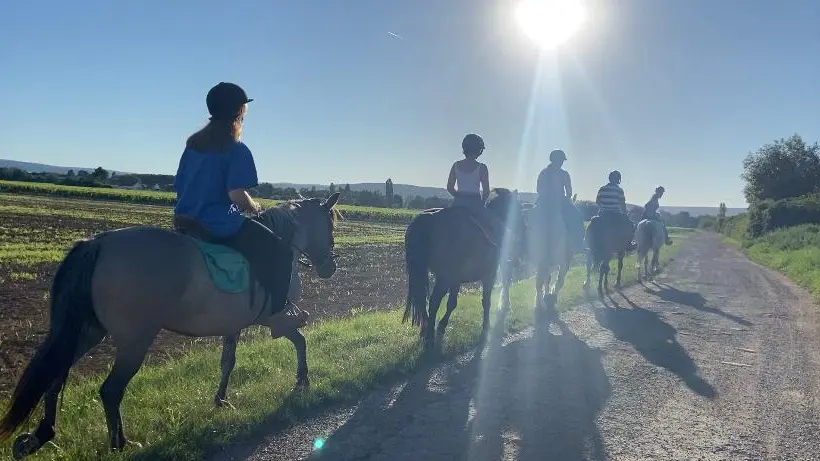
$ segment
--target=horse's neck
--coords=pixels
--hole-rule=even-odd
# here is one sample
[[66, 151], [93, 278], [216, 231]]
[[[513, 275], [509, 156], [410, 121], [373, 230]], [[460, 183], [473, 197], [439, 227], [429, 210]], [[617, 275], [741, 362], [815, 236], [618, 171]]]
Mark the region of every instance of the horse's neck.
[[278, 207], [267, 210], [262, 216], [263, 225], [264, 224], [285, 240], [289, 242], [293, 239], [295, 217], [292, 211], [287, 208]]

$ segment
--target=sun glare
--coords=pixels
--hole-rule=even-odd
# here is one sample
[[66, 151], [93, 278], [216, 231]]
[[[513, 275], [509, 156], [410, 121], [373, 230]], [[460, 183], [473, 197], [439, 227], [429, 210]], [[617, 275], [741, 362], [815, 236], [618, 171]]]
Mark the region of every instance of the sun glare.
[[579, 0], [522, 0], [515, 9], [515, 18], [522, 32], [544, 49], [552, 49], [561, 45], [577, 32], [586, 19], [586, 13]]

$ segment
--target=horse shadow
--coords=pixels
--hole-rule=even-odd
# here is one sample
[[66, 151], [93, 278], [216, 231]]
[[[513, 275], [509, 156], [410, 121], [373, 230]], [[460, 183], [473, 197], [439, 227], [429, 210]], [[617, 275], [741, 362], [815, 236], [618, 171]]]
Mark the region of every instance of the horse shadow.
[[647, 293], [657, 296], [663, 300], [669, 302], [688, 306], [700, 311], [718, 315], [739, 324], [747, 327], [752, 325], [752, 323], [738, 316], [726, 312], [720, 309], [708, 306], [705, 298], [699, 292], [693, 292], [683, 291], [665, 283], [661, 283], [653, 281], [651, 284], [658, 288], [654, 290], [645, 285], [644, 286]]
[[600, 352], [590, 348], [560, 321], [554, 321], [556, 333], [551, 332], [548, 322], [540, 322], [520, 339], [505, 339], [499, 335], [491, 335], [486, 349], [460, 361], [419, 370], [401, 389], [398, 395], [383, 394], [360, 406], [348, 422], [327, 439], [322, 449], [315, 452], [309, 460], [450, 460], [495, 461], [508, 458], [511, 452], [519, 460], [606, 458], [595, 418], [611, 394], [610, 384], [602, 365]]
[[716, 398], [717, 392], [711, 384], [699, 376], [697, 365], [676, 339], [676, 329], [661, 319], [659, 314], [634, 304], [627, 296], [622, 293], [620, 294], [632, 308], [622, 308], [613, 297], [609, 296], [608, 301], [603, 301], [604, 308], [592, 309], [600, 326], [612, 332], [615, 338], [628, 343], [649, 362], [673, 373], [685, 383], [688, 388], [697, 394], [710, 400]]

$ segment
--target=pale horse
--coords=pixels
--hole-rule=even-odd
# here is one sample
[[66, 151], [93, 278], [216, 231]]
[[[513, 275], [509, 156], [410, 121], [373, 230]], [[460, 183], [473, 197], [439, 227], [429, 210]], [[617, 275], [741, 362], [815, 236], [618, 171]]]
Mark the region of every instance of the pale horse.
[[[663, 225], [660, 221], [653, 219], [643, 219], [638, 224], [636, 228], [635, 235], [637, 258], [636, 262], [637, 276], [638, 281], [642, 280], [641, 267], [643, 264], [645, 279], [648, 279], [659, 271], [659, 258], [660, 250], [665, 241], [665, 237]], [[648, 255], [651, 248], [653, 254], [650, 267]]]

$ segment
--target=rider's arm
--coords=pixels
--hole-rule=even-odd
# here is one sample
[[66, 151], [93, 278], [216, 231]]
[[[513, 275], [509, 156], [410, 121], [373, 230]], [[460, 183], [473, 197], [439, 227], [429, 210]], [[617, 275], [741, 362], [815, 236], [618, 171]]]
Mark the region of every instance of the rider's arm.
[[624, 213], [628, 215], [628, 211], [626, 206], [625, 197], [625, 196], [622, 191], [620, 195], [621, 201], [621, 207]]
[[250, 151], [244, 143], [238, 143], [230, 154], [230, 158], [226, 183], [226, 187], [230, 199], [234, 203], [242, 210], [248, 212], [257, 212], [261, 210], [261, 206], [252, 198], [248, 192], [249, 189], [258, 185], [257, 173], [254, 160]]
[[456, 176], [455, 168], [456, 168], [455, 162], [451, 167], [448, 179], [447, 186], [447, 191], [454, 197], [456, 196], [457, 192], [455, 188]]
[[567, 198], [571, 198], [573, 194], [572, 191], [571, 179], [568, 173], [565, 171], [563, 175], [565, 180], [564, 188], [565, 190], [566, 196]]
[[482, 187], [482, 200], [486, 202], [486, 201], [489, 196], [489, 185], [488, 170], [485, 164], [481, 164], [480, 167], [481, 168], [480, 175], [480, 179]]

